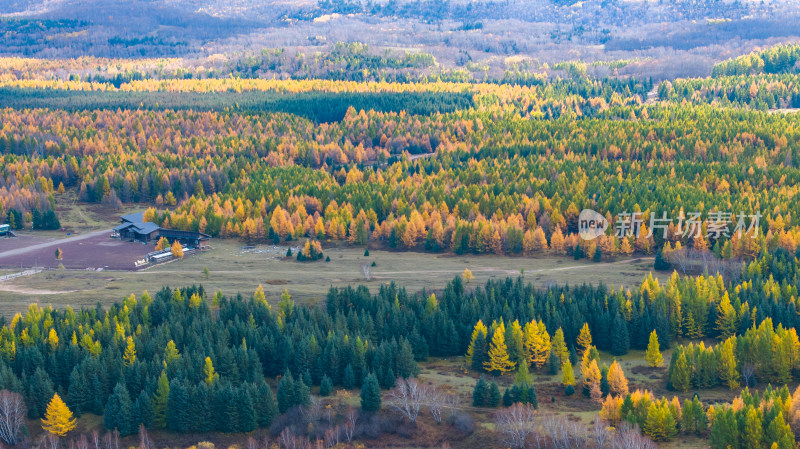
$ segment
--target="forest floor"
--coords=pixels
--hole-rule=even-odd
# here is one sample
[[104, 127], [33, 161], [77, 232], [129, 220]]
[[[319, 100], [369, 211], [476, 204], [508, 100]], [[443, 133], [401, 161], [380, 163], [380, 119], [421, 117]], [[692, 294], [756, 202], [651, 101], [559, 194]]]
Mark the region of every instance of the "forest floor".
[[[110, 269], [100, 271], [81, 269], [52, 270], [33, 275], [0, 282], [0, 314], [11, 315], [26, 308], [30, 302], [48, 303], [56, 307], [94, 306], [98, 303], [107, 304], [120, 300], [132, 293], [139, 295], [146, 289], [152, 294], [163, 286], [180, 287], [202, 283], [210, 294], [219, 290], [228, 295], [250, 295], [261, 283], [269, 301], [277, 302], [285, 288], [300, 303], [313, 303], [324, 300], [329, 288], [365, 284], [375, 293], [384, 283], [395, 282], [412, 293], [423, 289], [438, 291], [468, 267], [476, 278], [468, 285], [477, 287], [490, 279], [523, 276], [525, 280], [539, 285], [596, 283], [603, 282], [619, 288], [637, 286], [652, 269], [653, 258], [622, 259], [606, 262], [577, 261], [566, 257], [517, 257], [486, 255], [458, 255], [370, 249], [370, 256], [364, 257], [364, 249], [342, 245], [323, 248], [332, 261], [300, 262], [285, 256], [288, 245], [262, 245], [247, 248], [240, 241], [213, 239], [209, 250], [178, 260], [136, 272]], [[144, 251], [145, 245], [106, 240], [124, 245], [113, 249]], [[371, 278], [368, 282], [362, 268], [363, 264], [369, 267]], [[65, 260], [76, 256], [65, 249]], [[669, 274], [657, 273], [663, 281]], [[210, 272], [207, 279], [203, 270], [207, 267]], [[292, 246], [295, 255], [300, 247]], [[87, 247], [86, 257], [92, 257]]]

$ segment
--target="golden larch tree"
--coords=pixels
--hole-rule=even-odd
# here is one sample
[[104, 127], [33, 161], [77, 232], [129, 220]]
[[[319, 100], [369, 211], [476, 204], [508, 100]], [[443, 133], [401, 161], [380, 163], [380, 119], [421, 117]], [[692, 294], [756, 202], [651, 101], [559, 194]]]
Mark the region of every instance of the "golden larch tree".
[[515, 368], [515, 363], [509, 359], [509, 355], [505, 341], [505, 325], [501, 322], [494, 332], [488, 353], [489, 359], [484, 363], [484, 367], [488, 372], [498, 371], [503, 374], [512, 370]]
[[46, 410], [45, 417], [42, 421], [42, 428], [51, 434], [63, 437], [76, 427], [76, 421], [71, 411], [56, 392], [48, 405]]
[[657, 334], [655, 330], [653, 330], [650, 335], [645, 357], [647, 362], [650, 367], [657, 367], [661, 366], [663, 362], [663, 358], [660, 352], [659, 348], [659, 344]]

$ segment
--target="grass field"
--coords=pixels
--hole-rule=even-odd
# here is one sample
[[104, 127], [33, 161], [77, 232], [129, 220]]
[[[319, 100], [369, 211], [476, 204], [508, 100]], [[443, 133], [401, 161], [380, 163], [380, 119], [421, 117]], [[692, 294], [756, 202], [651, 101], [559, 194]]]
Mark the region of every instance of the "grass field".
[[[373, 249], [369, 257], [364, 257], [362, 248], [340, 247], [325, 248], [325, 254], [331, 257], [331, 262], [301, 263], [285, 257], [287, 246], [259, 246], [253, 249], [243, 249], [242, 243], [234, 240], [213, 240], [211, 250], [139, 272], [115, 271], [55, 270], [0, 283], [0, 314], [9, 315], [26, 308], [31, 301], [58, 307], [108, 304], [117, 301], [132, 293], [140, 294], [144, 289], [152, 292], [164, 286], [179, 287], [202, 283], [210, 293], [220, 289], [226, 295], [251, 294], [259, 284], [263, 286], [269, 300], [276, 301], [285, 288], [300, 303], [313, 303], [323, 299], [330, 287], [365, 284], [375, 291], [384, 283], [393, 281], [413, 292], [423, 289], [438, 290], [468, 267], [476, 277], [470, 285], [479, 285], [492, 278], [516, 277], [524, 273], [525, 280], [540, 285], [556, 283], [604, 283], [627, 287], [637, 285], [652, 267], [652, 258], [624, 259], [617, 262], [595, 263], [560, 257], [535, 258], [417, 253], [413, 252], [392, 252]], [[367, 283], [361, 267], [374, 261], [377, 265], [371, 268], [372, 279]], [[206, 267], [210, 270], [207, 280], [203, 271]]]

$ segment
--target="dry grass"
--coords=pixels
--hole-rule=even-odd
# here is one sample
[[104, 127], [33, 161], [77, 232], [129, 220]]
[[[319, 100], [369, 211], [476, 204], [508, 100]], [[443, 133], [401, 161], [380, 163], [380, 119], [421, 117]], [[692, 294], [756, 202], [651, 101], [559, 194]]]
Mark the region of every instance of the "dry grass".
[[[449, 281], [469, 267], [475, 277], [470, 285], [479, 285], [490, 279], [520, 276], [523, 271], [525, 280], [540, 285], [555, 283], [604, 283], [627, 287], [636, 286], [652, 267], [652, 259], [628, 260], [609, 263], [595, 263], [559, 257], [544, 257], [540, 258], [438, 254], [411, 252], [394, 252], [372, 249], [370, 257], [364, 257], [362, 248], [340, 247], [325, 248], [325, 252], [332, 260], [303, 263], [285, 257], [287, 246], [259, 246], [253, 250], [243, 249], [242, 243], [232, 240], [213, 240], [211, 250], [139, 272], [70, 270], [50, 271], [0, 284], [0, 313], [7, 315], [26, 308], [30, 302], [50, 303], [57, 307], [70, 305], [74, 307], [113, 303], [132, 293], [140, 294], [145, 290], [152, 292], [164, 286], [179, 287], [202, 283], [210, 293], [220, 290], [226, 295], [251, 294], [260, 283], [271, 301], [276, 301], [286, 288], [297, 302], [314, 303], [323, 299], [330, 287], [365, 284], [374, 292], [384, 283], [395, 282], [411, 292], [440, 289]], [[360, 266], [374, 262], [377, 266], [371, 267], [372, 279], [367, 283]], [[62, 292], [55, 294], [27, 293], [24, 292], [46, 292]], [[205, 266], [209, 269], [208, 280], [204, 274]]]

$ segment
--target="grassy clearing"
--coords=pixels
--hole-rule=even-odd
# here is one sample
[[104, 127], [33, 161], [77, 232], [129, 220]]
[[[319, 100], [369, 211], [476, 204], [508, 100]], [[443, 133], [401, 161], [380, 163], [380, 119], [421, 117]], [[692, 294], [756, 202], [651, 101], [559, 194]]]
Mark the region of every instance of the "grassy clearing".
[[[331, 257], [331, 262], [300, 263], [291, 258], [285, 258], [287, 246], [260, 246], [246, 251], [240, 242], [232, 240], [213, 240], [211, 250], [139, 272], [66, 270], [50, 271], [0, 284], [0, 313], [7, 315], [26, 308], [30, 302], [49, 303], [56, 307], [70, 306], [77, 307], [113, 303], [132, 293], [140, 294], [145, 289], [152, 293], [163, 286], [178, 287], [201, 283], [211, 292], [220, 290], [227, 295], [250, 294], [261, 283], [269, 300], [276, 301], [286, 288], [297, 302], [314, 303], [324, 299], [330, 287], [365, 284], [375, 293], [383, 283], [395, 282], [411, 292], [440, 289], [449, 281], [469, 267], [475, 277], [469, 286], [478, 286], [488, 280], [520, 276], [523, 271], [525, 280], [539, 285], [572, 283], [604, 283], [628, 287], [637, 285], [652, 267], [652, 259], [626, 260], [608, 263], [596, 263], [553, 257], [535, 258], [416, 253], [370, 250], [370, 257], [364, 257], [362, 248], [336, 247], [325, 249], [325, 254]], [[376, 263], [371, 269], [371, 280], [367, 282], [361, 266]], [[204, 273], [206, 267], [210, 271], [207, 279]]]

